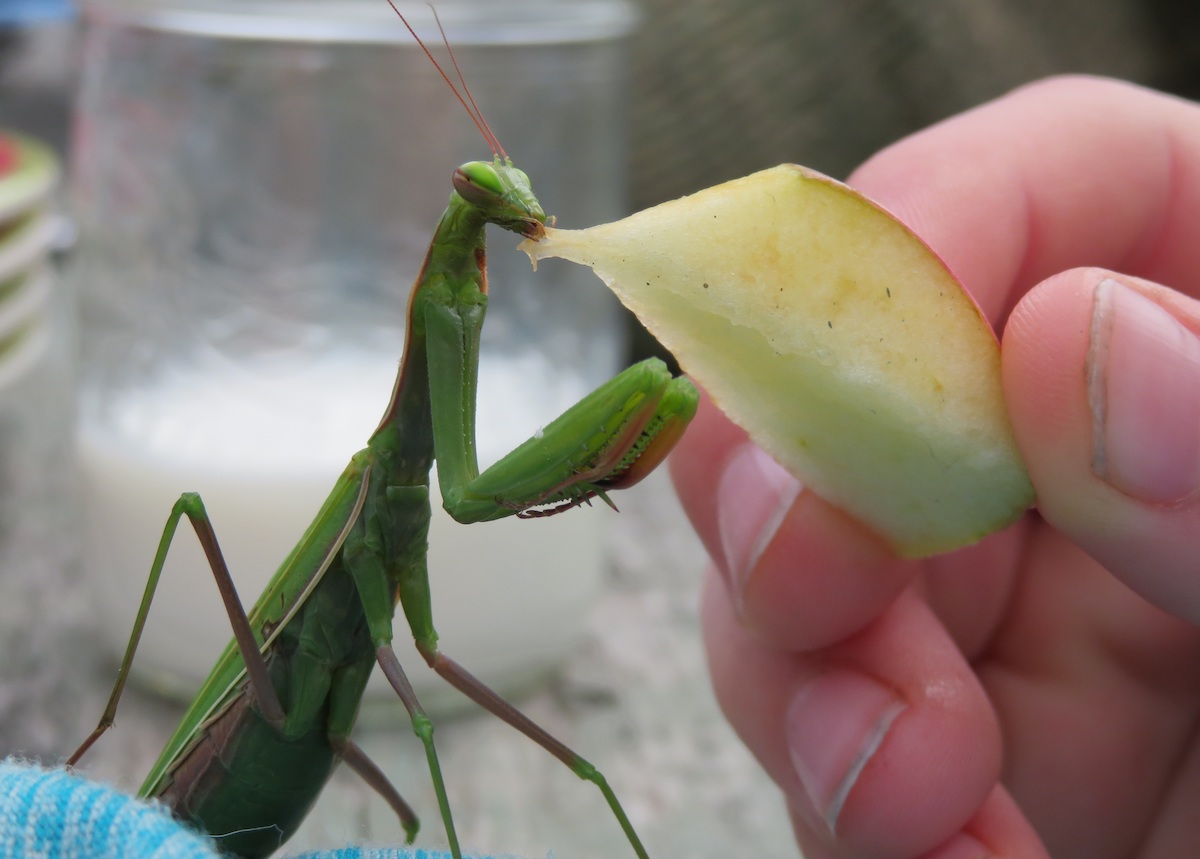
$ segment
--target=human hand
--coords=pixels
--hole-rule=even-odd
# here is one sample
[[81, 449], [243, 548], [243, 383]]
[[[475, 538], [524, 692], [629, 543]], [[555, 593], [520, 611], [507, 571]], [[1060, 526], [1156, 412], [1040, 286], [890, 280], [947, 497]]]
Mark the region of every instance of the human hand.
[[1200, 627], [1200, 327], [1200, 107], [1116, 82], [1072, 77], [1036, 84], [900, 142], [861, 167], [849, 182], [894, 212], [943, 256], [1003, 335], [1003, 381], [1014, 432], [1039, 497], [1038, 512], [967, 550], [920, 561], [898, 560], [862, 526], [798, 485], [706, 402], [673, 457], [672, 470], [681, 500], [715, 562], [705, 591], [704, 629], [716, 694], [731, 723], [782, 790], [805, 857], [1105, 857], [1190, 855], [1200, 841]]

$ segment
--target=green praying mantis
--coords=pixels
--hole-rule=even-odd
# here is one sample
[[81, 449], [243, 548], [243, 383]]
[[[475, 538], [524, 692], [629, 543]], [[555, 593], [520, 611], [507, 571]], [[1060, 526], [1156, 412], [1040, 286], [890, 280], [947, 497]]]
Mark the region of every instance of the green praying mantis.
[[242, 857], [268, 856], [295, 832], [338, 762], [345, 762], [386, 800], [412, 841], [418, 818], [381, 771], [350, 738], [361, 697], [376, 662], [406, 708], [424, 748], [451, 854], [461, 856], [432, 729], [392, 648], [394, 608], [401, 605], [420, 654], [443, 679], [537, 743], [600, 790], [638, 857], [648, 856], [616, 796], [599, 770], [515, 709], [437, 647], [426, 562], [431, 467], [436, 459], [444, 508], [461, 523], [555, 514], [637, 482], [659, 464], [677, 441], [698, 406], [697, 389], [653, 358], [626, 369], [481, 474], [475, 452], [475, 411], [480, 335], [487, 303], [484, 228], [489, 223], [536, 241], [548, 221], [525, 174], [514, 166], [478, 111], [437, 66], [494, 151], [492, 162], [473, 161], [454, 170], [452, 195], [434, 235], [409, 301], [403, 357], [381, 424], [343, 472], [315, 518], [248, 613], [243, 610], [202, 501], [194, 492], [181, 495], [168, 517], [111, 697], [95, 730], [67, 761], [73, 766], [112, 724], [170, 545], [182, 518], [189, 520], [209, 561], [235, 634], [204, 683], [138, 793], [163, 801], [177, 816], [211, 835], [223, 852]]

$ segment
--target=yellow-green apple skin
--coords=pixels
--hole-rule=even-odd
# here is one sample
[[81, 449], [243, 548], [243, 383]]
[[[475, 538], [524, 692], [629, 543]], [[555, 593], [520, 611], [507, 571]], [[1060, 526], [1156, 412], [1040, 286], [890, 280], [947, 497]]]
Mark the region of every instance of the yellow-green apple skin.
[[998, 341], [976, 304], [932, 250], [896, 218], [848, 186], [796, 165], [782, 165], [654, 207], [612, 223], [583, 230], [547, 230], [546, 239], [522, 245], [534, 260], [557, 256], [591, 267], [749, 436], [813, 491], [867, 525], [902, 556], [924, 556], [959, 548], [1015, 521], [1034, 501], [1033, 491], [1012, 436], [1001, 386]]

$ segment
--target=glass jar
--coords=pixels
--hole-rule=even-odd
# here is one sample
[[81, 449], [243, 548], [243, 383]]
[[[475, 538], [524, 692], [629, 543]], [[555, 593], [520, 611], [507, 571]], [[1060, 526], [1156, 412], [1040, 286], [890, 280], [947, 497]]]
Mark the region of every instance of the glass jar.
[[[82, 236], [73, 274], [81, 299], [83, 367], [78, 448], [84, 484], [86, 557], [109, 647], [121, 653], [166, 515], [181, 491], [200, 491], [247, 607], [302, 533], [352, 454], [364, 445], [387, 401], [403, 343], [406, 302], [459, 162], [491, 156], [470, 118], [384, 0], [328, 2], [106, 0], [89, 4], [71, 193]], [[564, 224], [589, 224], [618, 217], [624, 207], [624, 39], [635, 19], [621, 0], [440, 2], [440, 18], [474, 97], [515, 162], [529, 173], [543, 206]], [[603, 509], [575, 511], [543, 520], [457, 525], [437, 507], [429, 540], [434, 616], [445, 650], [500, 689], [512, 692], [549, 672], [580, 640], [586, 611], [601, 582]], [[585, 269], [548, 268], [533, 274], [510, 233], [494, 231], [490, 251], [490, 302], [481, 351], [478, 424], [481, 466], [501, 456], [616, 370], [623, 346], [616, 306]], [[215, 587], [190, 529], [183, 527], [174, 543], [134, 669], [164, 691], [190, 695], [231, 635]], [[427, 5], [401, 5], [435, 52], [441, 43]], [[421, 695], [441, 690], [414, 652], [399, 651]], [[397, 643], [410, 639], [399, 619]]]

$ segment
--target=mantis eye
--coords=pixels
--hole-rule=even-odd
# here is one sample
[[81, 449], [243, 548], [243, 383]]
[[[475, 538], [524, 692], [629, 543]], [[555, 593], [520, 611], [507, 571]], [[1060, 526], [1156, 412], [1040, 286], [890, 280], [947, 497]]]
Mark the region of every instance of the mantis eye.
[[486, 162], [474, 161], [465, 164], [456, 169], [452, 178], [453, 185], [458, 194], [469, 202], [479, 205], [491, 202], [503, 194], [503, 187], [495, 169]]

